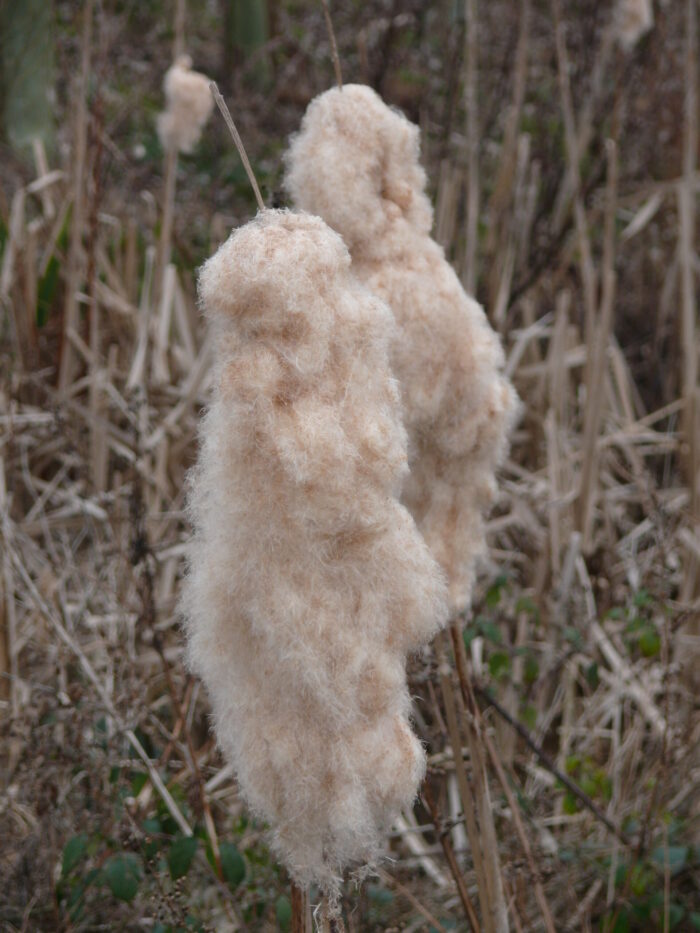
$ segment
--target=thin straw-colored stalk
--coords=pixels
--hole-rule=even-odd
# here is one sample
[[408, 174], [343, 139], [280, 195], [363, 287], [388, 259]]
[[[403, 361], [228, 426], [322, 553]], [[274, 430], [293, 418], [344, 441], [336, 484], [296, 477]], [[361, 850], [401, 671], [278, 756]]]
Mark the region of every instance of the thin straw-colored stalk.
[[695, 522], [700, 518], [698, 480], [698, 454], [697, 398], [698, 380], [697, 362], [696, 305], [694, 259], [695, 201], [694, 182], [698, 141], [697, 110], [698, 103], [697, 24], [696, 0], [687, 0], [686, 11], [685, 102], [685, 117], [683, 178], [678, 189], [678, 201], [680, 217], [680, 255], [683, 375], [683, 396], [685, 405], [683, 419], [684, 432], [687, 445], [686, 471], [691, 497], [691, 514]]
[[514, 796], [511, 789], [497, 750], [488, 733], [483, 731], [483, 739], [510, 809], [518, 836], [528, 863], [535, 888], [535, 895], [542, 912], [542, 916], [547, 933], [556, 933], [556, 930], [550, 908], [543, 889], [540, 874], [521, 818], [519, 805]]
[[329, 8], [327, 0], [321, 0], [328, 34], [331, 47], [331, 51], [337, 86], [342, 89], [343, 85], [342, 74], [336, 40]]
[[[437, 806], [433, 798], [427, 781], [423, 788], [423, 798], [434, 824], [441, 843], [446, 860], [455, 880], [458, 892], [470, 929], [474, 933], [480, 933], [481, 929], [464, 880], [452, 847], [448, 831], [442, 827], [442, 823]], [[482, 912], [485, 922], [488, 915], [488, 908], [485, 912], [482, 907]], [[455, 754], [455, 761], [459, 755]]]
[[178, 153], [176, 147], [169, 147], [165, 154], [164, 186], [161, 227], [156, 265], [156, 290], [155, 297], [157, 302], [163, 292], [165, 274], [171, 258], [173, 222], [174, 215]]
[[577, 512], [577, 524], [583, 536], [584, 553], [589, 547], [592, 523], [592, 511], [597, 475], [597, 441], [602, 420], [607, 350], [613, 319], [616, 280], [614, 268], [615, 254], [615, 220], [617, 201], [618, 168], [617, 145], [612, 139], [606, 142], [608, 163], [608, 178], [606, 190], [606, 203], [603, 266], [603, 289], [600, 313], [595, 332], [587, 387], [583, 439], [583, 462]]
[[[443, 699], [447, 729], [451, 745], [466, 827], [470, 843], [485, 933], [495, 930], [490, 912], [492, 894], [482, 855], [482, 840], [476, 818], [477, 809], [467, 775], [461, 752], [462, 743], [452, 682], [452, 677], [445, 650], [441, 644], [437, 644], [438, 660], [438, 671]], [[456, 873], [451, 861], [448, 856], [448, 862], [459, 888], [462, 883], [461, 873], [455, 860]], [[470, 909], [465, 904], [465, 911], [471, 924]]]
[[464, 709], [463, 723], [466, 731], [472, 770], [473, 793], [480, 826], [484, 868], [491, 899], [489, 906], [490, 918], [496, 933], [503, 933], [508, 930], [508, 913], [505, 899], [493, 810], [490, 798], [481, 734], [483, 730], [478, 710], [467, 672], [466, 652], [459, 622], [455, 620], [449, 625], [456, 667]]
[[75, 140], [72, 156], [74, 169], [72, 179], [73, 201], [70, 242], [67, 267], [66, 300], [64, 312], [62, 349], [59, 373], [58, 386], [61, 391], [65, 390], [75, 377], [75, 361], [73, 347], [67, 335], [70, 330], [77, 330], [78, 308], [78, 289], [81, 275], [82, 255], [82, 239], [84, 226], [85, 168], [87, 141], [87, 105], [88, 85], [91, 61], [94, 0], [87, 0], [83, 9], [83, 23], [81, 45], [82, 50], [80, 75], [78, 83]]
[[492, 253], [498, 233], [499, 221], [508, 201], [516, 165], [518, 135], [527, 82], [527, 71], [530, 43], [531, 0], [521, 0], [520, 26], [513, 73], [513, 99], [507, 113], [501, 154], [488, 212], [490, 219], [488, 253]]
[[186, 0], [175, 0], [174, 31], [174, 60], [184, 53], [185, 49], [185, 31], [186, 9]]
[[[559, 0], [551, 0], [554, 22], [560, 96], [565, 132], [567, 162], [573, 185], [574, 213], [579, 246], [585, 310], [584, 341], [588, 347], [592, 347], [592, 336], [596, 313], [596, 279], [592, 256], [587, 220], [581, 192], [580, 155], [575, 123], [569, 75], [569, 64], [566, 46], [564, 25], [562, 21]], [[589, 359], [587, 362], [586, 385], [589, 381], [588, 376]]]
[[20, 561], [13, 552], [15, 568], [24, 581], [25, 587], [36, 607], [51, 625], [56, 635], [74, 654], [80, 663], [86, 675], [93, 685], [105, 709], [125, 736], [134, 750], [145, 766], [152, 782], [161, 797], [166, 808], [185, 836], [193, 835], [192, 830], [163, 781], [148, 754], [132, 729], [128, 728], [117, 711], [104, 686], [81, 647], [70, 634], [40, 594], [33, 581]]
[[243, 143], [227, 106], [215, 82], [210, 82], [210, 87], [216, 103], [229, 129], [249, 180], [254, 192], [257, 204], [260, 211], [265, 211], [265, 206], [256, 179], [246, 153]]
[[466, 35], [465, 40], [465, 98], [467, 125], [468, 169], [466, 239], [463, 276], [463, 282], [466, 290], [473, 295], [477, 279], [477, 252], [479, 205], [479, 139], [477, 85], [477, 73], [478, 67], [477, 0], [465, 0]]
[[308, 890], [292, 883], [291, 888], [291, 908], [292, 914], [291, 929], [291, 933], [311, 933], [311, 926], [308, 921], [309, 907], [308, 894]]

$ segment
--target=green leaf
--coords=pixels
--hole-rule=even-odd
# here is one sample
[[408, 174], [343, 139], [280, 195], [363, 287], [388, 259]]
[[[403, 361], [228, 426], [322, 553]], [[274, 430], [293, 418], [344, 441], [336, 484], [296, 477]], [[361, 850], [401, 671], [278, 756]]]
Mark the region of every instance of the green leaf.
[[500, 644], [502, 640], [502, 635], [497, 625], [491, 621], [480, 616], [477, 621], [482, 635], [489, 641], [495, 644]]
[[38, 327], [43, 327], [47, 321], [52, 307], [59, 278], [60, 264], [55, 256], [51, 256], [44, 274], [39, 280], [37, 290], [36, 323]]
[[194, 858], [198, 844], [197, 838], [193, 836], [178, 838], [172, 845], [168, 854], [168, 866], [172, 879], [175, 880], [185, 875], [188, 871]]
[[72, 837], [66, 844], [63, 851], [62, 864], [62, 875], [66, 877], [84, 856], [87, 850], [87, 837], [83, 834]]
[[510, 668], [510, 658], [508, 654], [504, 652], [495, 652], [490, 656], [488, 664], [490, 673], [494, 679], [498, 679], [504, 677], [508, 672]]
[[524, 669], [524, 679], [526, 684], [533, 684], [537, 679], [539, 675], [539, 666], [535, 658], [530, 655], [528, 655], [525, 660]]
[[639, 647], [644, 657], [653, 657], [659, 654], [661, 643], [660, 637], [654, 627], [647, 627], [642, 633], [639, 638]]
[[592, 662], [585, 670], [585, 674], [586, 680], [591, 688], [595, 690], [599, 684], [599, 670], [597, 662]]
[[[685, 846], [668, 846], [668, 864], [671, 875], [675, 875], [679, 871], [684, 868], [688, 857], [688, 848]], [[651, 859], [653, 863], [663, 870], [666, 863], [666, 851], [662, 845], [654, 849], [651, 854]]]
[[689, 917], [691, 925], [694, 930], [700, 930], [700, 912], [692, 912]]
[[231, 889], [235, 889], [244, 879], [246, 871], [245, 862], [237, 848], [233, 843], [227, 842], [223, 842], [220, 847], [221, 864], [224, 876]]
[[110, 858], [104, 866], [104, 878], [111, 892], [116, 898], [128, 902], [132, 901], [138, 891], [138, 884], [141, 878], [141, 868], [140, 861], [134, 853], [119, 853]]
[[563, 810], [565, 814], [572, 815], [578, 812], [578, 801], [574, 794], [567, 790], [563, 800]]
[[276, 917], [279, 929], [284, 933], [288, 933], [291, 928], [292, 916], [292, 911], [290, 901], [286, 896], [283, 895], [277, 898], [275, 907]]

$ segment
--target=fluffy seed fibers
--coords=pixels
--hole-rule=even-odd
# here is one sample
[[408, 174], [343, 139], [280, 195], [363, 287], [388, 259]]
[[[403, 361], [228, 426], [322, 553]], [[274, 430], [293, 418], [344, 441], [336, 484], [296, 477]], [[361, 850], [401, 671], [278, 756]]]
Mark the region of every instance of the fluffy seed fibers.
[[201, 303], [214, 329], [218, 363], [212, 402], [202, 425], [199, 459], [190, 479], [190, 511], [195, 531], [182, 600], [191, 662], [211, 692], [218, 741], [236, 769], [240, 787], [251, 809], [271, 824], [275, 850], [299, 884], [316, 883], [332, 895], [344, 870], [373, 863], [381, 847], [382, 832], [401, 808], [411, 805], [424, 771], [424, 753], [409, 724], [410, 703], [405, 676], [406, 653], [426, 643], [446, 619], [444, 578], [409, 515], [396, 497], [408, 468], [398, 389], [389, 369], [388, 346], [396, 328], [390, 310], [350, 275], [350, 257], [340, 237], [315, 216], [267, 210], [231, 236], [202, 268], [199, 283]]
[[198, 143], [204, 126], [213, 110], [213, 99], [209, 86], [209, 79], [204, 75], [191, 69], [191, 57], [182, 54], [166, 72], [163, 84], [166, 101], [166, 109], [158, 116], [157, 129], [161, 144], [165, 150], [174, 150], [185, 153], [190, 153]]
[[440, 248], [431, 238], [432, 208], [425, 191], [426, 177], [419, 160], [419, 129], [386, 105], [372, 89], [357, 84], [327, 91], [312, 101], [286, 155], [286, 186], [296, 206], [319, 215], [342, 236], [352, 254], [352, 271], [391, 307], [398, 324], [391, 346], [391, 362], [400, 384], [409, 444], [410, 475], [403, 489], [403, 499], [448, 578], [450, 609], [461, 610], [468, 604], [478, 557], [485, 547], [484, 515], [495, 493], [495, 470], [506, 452], [508, 435], [517, 411], [517, 396], [502, 372], [504, 359], [500, 343], [480, 306], [466, 294]]

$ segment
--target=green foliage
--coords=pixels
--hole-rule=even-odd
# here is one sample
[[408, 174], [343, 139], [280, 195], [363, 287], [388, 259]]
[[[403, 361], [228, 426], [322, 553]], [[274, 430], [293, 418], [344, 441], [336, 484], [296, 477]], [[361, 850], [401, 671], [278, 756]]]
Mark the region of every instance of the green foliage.
[[187, 874], [196, 853], [198, 845], [198, 839], [194, 836], [177, 838], [171, 846], [168, 855], [168, 865], [171, 877], [175, 880]]
[[291, 929], [292, 915], [291, 903], [286, 896], [282, 895], [277, 898], [275, 906], [275, 914], [279, 930], [283, 933], [287, 933]]
[[223, 842], [220, 847], [221, 864], [224, 877], [232, 890], [236, 889], [240, 883], [244, 880], [246, 872], [245, 862], [237, 847], [233, 843], [227, 842]]
[[117, 899], [129, 902], [133, 900], [136, 895], [142, 875], [140, 859], [134, 853], [124, 852], [112, 856], [105, 865], [104, 870], [105, 881], [110, 891]]

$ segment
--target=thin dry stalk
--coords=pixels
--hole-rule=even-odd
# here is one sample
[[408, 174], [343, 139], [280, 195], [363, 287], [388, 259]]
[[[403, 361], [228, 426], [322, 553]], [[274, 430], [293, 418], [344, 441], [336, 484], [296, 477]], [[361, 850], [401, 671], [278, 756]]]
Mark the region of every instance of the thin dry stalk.
[[474, 294], [477, 278], [477, 257], [479, 202], [479, 128], [477, 88], [478, 46], [477, 0], [465, 0], [466, 35], [465, 40], [465, 100], [467, 121], [468, 174], [466, 239], [463, 272], [464, 287], [470, 294]]
[[168, 811], [185, 836], [194, 835], [192, 830], [163, 781], [148, 754], [132, 729], [128, 728], [114, 706], [104, 686], [81, 647], [70, 634], [42, 597], [22, 563], [13, 552], [12, 556], [17, 572], [21, 576], [36, 607], [50, 624], [58, 637], [74, 654], [79, 661], [86, 675], [93, 685], [105, 709], [114, 721], [120, 731], [124, 734], [134, 750], [147, 769], [150, 779], [160, 796]]
[[164, 187], [161, 226], [161, 233], [158, 244], [158, 253], [156, 265], [156, 301], [162, 295], [164, 287], [164, 279], [171, 256], [173, 225], [175, 202], [178, 155], [177, 149], [173, 146], [167, 149], [165, 154]]
[[321, 0], [324, 14], [325, 21], [330, 43], [334, 69], [337, 86], [342, 90], [343, 84], [342, 75], [336, 39], [329, 8], [327, 0]]
[[588, 370], [589, 381], [587, 385], [583, 440], [583, 460], [577, 514], [577, 525], [583, 536], [583, 551], [588, 551], [591, 541], [592, 515], [597, 482], [598, 450], [597, 442], [603, 415], [607, 349], [612, 328], [616, 279], [614, 267], [615, 259], [615, 221], [617, 205], [618, 168], [617, 145], [613, 140], [608, 140], [606, 144], [608, 163], [602, 280], [603, 285], [601, 306], [595, 332], [590, 334], [593, 339]]
[[486, 764], [483, 752], [483, 726], [468, 675], [466, 653], [459, 620], [453, 620], [450, 629], [456, 668], [465, 710], [463, 721], [466, 729], [472, 768], [473, 792], [477, 807], [482, 838], [484, 863], [491, 899], [489, 907], [494, 929], [498, 933], [503, 933], [508, 930], [508, 912], [504, 894], [497, 837], [488, 784]]
[[694, 521], [700, 520], [700, 491], [698, 485], [699, 452], [698, 448], [697, 403], [698, 376], [697, 363], [696, 307], [694, 257], [695, 207], [694, 183], [698, 142], [697, 110], [698, 106], [697, 17], [695, 0], [687, 0], [686, 7], [685, 98], [685, 113], [683, 178], [678, 187], [678, 201], [680, 224], [681, 316], [681, 338], [683, 358], [683, 392], [684, 404], [683, 423], [687, 446], [686, 472], [691, 498], [691, 514]]
[[[483, 840], [479, 831], [476, 816], [477, 809], [467, 775], [461, 751], [462, 743], [450, 670], [444, 648], [438, 644], [438, 668], [448, 734], [453, 752], [453, 756], [464, 816], [470, 843], [485, 933], [491, 933], [494, 929], [490, 908], [493, 896], [482, 853]], [[454, 864], [448, 856], [448, 863], [458, 887], [463, 884], [462, 874], [455, 859]], [[455, 868], [459, 876], [455, 875]]]
[[[455, 880], [458, 892], [470, 929], [475, 933], [480, 933], [481, 929], [465, 883], [464, 878], [457, 862], [449, 837], [449, 831], [443, 827], [440, 815], [427, 782], [423, 786], [423, 798], [429, 811], [451, 872]], [[482, 913], [485, 919], [488, 914], [488, 909]]]
[[311, 933], [311, 926], [308, 921], [309, 908], [308, 895], [308, 890], [300, 887], [293, 882], [291, 885], [291, 908], [292, 912], [291, 933]]
[[585, 318], [584, 333], [584, 341], [587, 346], [592, 346], [592, 336], [596, 312], [596, 280], [586, 214], [582, 199], [582, 188], [580, 172], [580, 155], [576, 131], [569, 75], [569, 63], [565, 37], [565, 29], [561, 16], [559, 0], [551, 0], [554, 21], [560, 96], [565, 132], [567, 163], [573, 182], [574, 212], [580, 252], [581, 274], [584, 293]]
[[254, 174], [246, 153], [243, 143], [226, 104], [215, 82], [210, 82], [210, 87], [216, 103], [224, 119], [233, 139], [247, 175], [254, 192], [258, 207], [261, 212], [265, 210], [265, 206]]
[[70, 330], [77, 331], [78, 317], [78, 288], [80, 283], [82, 258], [82, 238], [84, 226], [85, 171], [88, 115], [87, 102], [91, 58], [94, 0], [86, 0], [83, 10], [83, 20], [81, 46], [81, 66], [77, 92], [77, 108], [73, 162], [74, 168], [72, 181], [73, 201], [70, 242], [67, 267], [66, 292], [63, 327], [64, 331], [59, 372], [58, 386], [61, 391], [65, 391], [75, 377], [76, 364], [72, 344], [67, 335]]
[[490, 217], [489, 240], [487, 247], [488, 254], [492, 252], [495, 244], [500, 219], [505, 208], [509, 197], [516, 165], [518, 134], [527, 83], [527, 72], [530, 43], [531, 0], [521, 0], [520, 27], [513, 71], [513, 99], [507, 114], [500, 160], [488, 211]]
[[416, 896], [404, 885], [395, 878], [382, 870], [378, 869], [377, 873], [380, 878], [387, 886], [395, 888], [431, 925], [438, 933], [447, 933], [446, 929], [440, 922]]
[[485, 744], [510, 809], [518, 836], [528, 863], [535, 888], [535, 895], [541, 910], [543, 922], [548, 933], [557, 933], [549, 905], [542, 886], [541, 877], [534, 858], [528, 837], [523, 824], [518, 804], [512, 792], [505, 772], [497, 751], [488, 733], [484, 730], [482, 733]]

